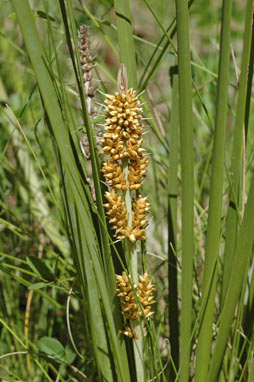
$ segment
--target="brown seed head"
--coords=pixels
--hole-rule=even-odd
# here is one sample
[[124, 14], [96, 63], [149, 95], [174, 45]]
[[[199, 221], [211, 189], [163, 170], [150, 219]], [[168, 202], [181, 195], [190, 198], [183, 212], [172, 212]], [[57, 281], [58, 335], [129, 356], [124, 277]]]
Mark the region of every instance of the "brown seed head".
[[93, 97], [95, 93], [95, 89], [92, 85], [92, 77], [93, 59], [90, 50], [89, 34], [89, 30], [88, 26], [84, 25], [83, 24], [80, 28], [78, 36], [79, 37], [80, 47], [80, 55], [81, 67], [83, 75], [83, 79], [85, 87], [85, 92], [87, 97]]
[[[91, 120], [95, 118], [96, 110], [92, 104], [92, 99], [95, 95], [96, 91], [93, 81], [93, 75], [92, 70], [94, 66], [93, 59], [90, 50], [89, 27], [85, 25], [81, 25], [78, 35], [80, 48], [80, 59], [85, 93], [88, 113], [89, 113]], [[89, 160], [90, 158], [90, 149], [87, 135], [82, 132], [80, 139], [80, 143], [81, 149], [86, 159]], [[98, 125], [94, 124], [92, 128], [96, 131], [95, 139], [98, 146], [100, 144], [101, 136], [101, 131]]]

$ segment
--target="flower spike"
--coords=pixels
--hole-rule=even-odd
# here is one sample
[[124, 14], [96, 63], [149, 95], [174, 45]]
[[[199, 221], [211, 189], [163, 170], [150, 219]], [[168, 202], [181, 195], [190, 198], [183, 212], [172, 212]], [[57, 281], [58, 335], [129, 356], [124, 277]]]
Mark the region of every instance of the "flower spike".
[[108, 94], [105, 101], [106, 107], [105, 132], [102, 141], [103, 152], [109, 159], [104, 163], [101, 171], [103, 172], [108, 186], [115, 191], [112, 194], [112, 201], [116, 199], [116, 193], [119, 195], [117, 208], [119, 213], [112, 219], [112, 213], [113, 204], [106, 205], [108, 217], [116, 230], [115, 237], [122, 239], [127, 238], [132, 242], [145, 239], [145, 232], [148, 222], [145, 217], [149, 210], [149, 204], [146, 199], [139, 196], [132, 199], [132, 213], [128, 213], [131, 219], [123, 220], [119, 208], [123, 208], [124, 213], [126, 214], [126, 208], [124, 199], [126, 192], [138, 191], [141, 187], [146, 173], [146, 168], [148, 164], [148, 159], [145, 154], [145, 150], [142, 146], [143, 141], [141, 137], [143, 133], [142, 118], [142, 108], [135, 91], [128, 88], [126, 69], [122, 66], [119, 72], [118, 79], [118, 91], [113, 94]]

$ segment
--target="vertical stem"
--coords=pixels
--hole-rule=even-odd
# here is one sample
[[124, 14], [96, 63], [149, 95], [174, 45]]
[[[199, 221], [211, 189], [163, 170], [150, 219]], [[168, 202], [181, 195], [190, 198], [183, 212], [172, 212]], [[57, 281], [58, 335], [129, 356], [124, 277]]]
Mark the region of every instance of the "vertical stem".
[[[87, 97], [85, 95], [83, 84], [82, 75], [77, 37], [77, 32], [73, 14], [72, 3], [68, 0], [67, 3], [67, 10], [66, 10], [64, 1], [60, 0], [60, 7], [65, 27], [66, 36], [75, 73], [80, 94], [80, 99], [83, 113], [82, 113], [84, 124], [86, 129], [91, 157], [92, 172], [93, 176], [97, 208], [100, 219], [99, 220], [99, 227], [102, 245], [101, 244], [102, 251], [108, 290], [112, 302], [112, 306], [114, 305], [113, 298], [115, 291], [115, 279], [113, 263], [110, 251], [106, 221], [103, 204], [102, 192], [100, 184], [99, 174], [100, 162], [97, 151], [95, 146], [93, 130], [91, 124], [88, 108]], [[75, 50], [72, 50], [72, 46], [70, 30], [72, 30], [73, 39]], [[80, 64], [76, 66], [74, 57], [76, 53], [76, 62]], [[116, 320], [120, 320], [117, 317], [117, 310], [115, 310], [116, 314], [115, 313]], [[70, 28], [69, 30], [68, 15], [70, 22]]]
[[238, 303], [240, 294], [244, 285], [244, 278], [246, 274], [247, 268], [252, 252], [253, 241], [254, 223], [253, 217], [254, 213], [254, 175], [252, 175], [251, 183], [250, 187], [244, 215], [237, 239], [236, 252], [234, 258], [224, 305], [220, 318], [220, 324], [212, 359], [209, 359], [210, 368], [208, 378], [204, 381], [214, 382], [218, 382], [218, 376], [233, 322], [235, 313], [235, 310]]
[[125, 65], [128, 75], [129, 88], [130, 87], [137, 89], [137, 82], [136, 67], [135, 52], [133, 36], [130, 8], [128, 0], [114, 0], [114, 5], [116, 17], [117, 31], [118, 35], [118, 39], [120, 51], [120, 57], [121, 63]]
[[245, 113], [245, 141], [247, 142], [248, 133], [248, 129], [250, 113], [251, 98], [252, 90], [252, 86], [254, 67], [254, 14], [252, 14], [252, 33], [251, 31], [252, 36], [250, 53], [249, 66], [248, 76], [247, 85], [246, 104]]
[[[138, 337], [137, 339], [134, 339], [133, 344], [134, 350], [134, 354], [136, 369], [137, 382], [142, 382], [145, 380], [144, 371], [143, 347], [143, 338], [142, 321], [140, 320], [136, 320], [138, 321], [134, 321], [132, 325], [132, 329], [134, 330]], [[137, 285], [139, 280], [138, 271], [138, 260], [136, 246], [131, 243], [130, 243], [133, 248], [132, 249], [130, 268], [130, 270], [132, 278], [134, 284]]]
[[182, 275], [181, 296], [182, 302], [181, 306], [180, 329], [180, 378], [181, 382], [187, 382], [189, 379], [189, 364], [191, 345], [192, 288], [193, 247], [194, 191], [193, 142], [192, 113], [192, 95], [191, 66], [189, 40], [189, 31], [188, 0], [176, 0], [177, 40], [178, 46], [179, 68], [179, 102], [180, 124], [181, 173], [182, 175]]
[[203, 298], [208, 289], [210, 292], [203, 319], [200, 325], [200, 331], [198, 339], [196, 370], [196, 382], [200, 382], [207, 381], [208, 368], [210, 363], [210, 355], [212, 335], [212, 328], [217, 278], [217, 266], [215, 270], [214, 277], [210, 282], [210, 276], [218, 257], [220, 241], [221, 229], [220, 230], [223, 189], [224, 165], [225, 133], [227, 114], [228, 91], [230, 48], [231, 16], [232, 0], [223, 0], [222, 23], [220, 47], [218, 82], [216, 105], [214, 140], [212, 156], [211, 181], [209, 199], [209, 205], [208, 220], [204, 270], [202, 286], [202, 294]]
[[224, 259], [223, 279], [222, 286], [221, 306], [223, 306], [227, 287], [230, 276], [232, 264], [235, 252], [236, 239], [239, 220], [238, 212], [240, 200], [240, 188], [239, 190], [243, 142], [243, 133], [246, 101], [247, 85], [249, 60], [250, 56], [252, 20], [253, 18], [253, 0], [248, 0], [246, 5], [245, 26], [242, 54], [241, 72], [240, 76], [236, 115], [234, 130], [234, 136], [232, 157], [230, 174], [232, 183], [232, 195], [230, 200], [226, 226], [226, 235]]
[[[136, 89], [137, 87], [136, 65], [134, 44], [131, 18], [129, 2], [128, 0], [114, 0], [118, 38], [120, 50], [120, 57], [121, 63], [125, 65], [128, 77], [129, 87]], [[134, 353], [136, 368], [137, 382], [144, 382], [144, 371], [142, 341], [142, 326], [138, 323], [135, 327], [135, 331], [139, 338], [134, 341]], [[125, 254], [129, 271], [132, 277], [133, 283], [138, 283], [138, 261], [136, 248], [136, 244], [132, 244], [128, 239], [125, 239]], [[127, 185], [127, 189], [125, 193], [125, 199], [127, 212], [129, 215], [129, 225], [131, 228], [132, 212], [132, 207], [131, 196], [128, 181], [128, 160], [123, 160], [123, 167], [125, 174]]]
[[[132, 324], [132, 328], [135, 332], [139, 338], [133, 340], [134, 354], [136, 369], [137, 382], [144, 382], [144, 375], [143, 352], [142, 329], [142, 323], [137, 320], [137, 323], [133, 322]], [[127, 264], [128, 269], [130, 273], [133, 284], [138, 284], [138, 261], [136, 245], [132, 243], [127, 237], [125, 240], [125, 253]], [[131, 194], [129, 186], [128, 175], [128, 159], [124, 159], [122, 162], [123, 170], [125, 174], [127, 189], [124, 194], [126, 208], [128, 215], [128, 226], [131, 227], [132, 225], [132, 205]]]

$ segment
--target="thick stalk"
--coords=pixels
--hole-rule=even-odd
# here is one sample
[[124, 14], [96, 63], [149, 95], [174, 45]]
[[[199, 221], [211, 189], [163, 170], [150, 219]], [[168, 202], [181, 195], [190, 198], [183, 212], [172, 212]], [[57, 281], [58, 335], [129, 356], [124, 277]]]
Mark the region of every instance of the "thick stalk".
[[223, 305], [231, 272], [232, 264], [235, 252], [237, 230], [239, 223], [239, 215], [238, 215], [240, 200], [240, 179], [243, 142], [243, 135], [245, 112], [247, 87], [248, 69], [250, 55], [252, 22], [253, 14], [253, 0], [248, 0], [246, 6], [245, 27], [243, 45], [242, 55], [241, 72], [240, 76], [238, 97], [234, 130], [234, 136], [232, 157], [230, 174], [232, 183], [232, 195], [230, 200], [226, 226], [226, 235], [224, 259], [221, 306]]
[[207, 381], [212, 382], [218, 382], [218, 376], [233, 322], [236, 308], [244, 283], [244, 279], [247, 269], [252, 251], [253, 242], [254, 222], [253, 218], [254, 212], [254, 176], [252, 176], [251, 186], [250, 187], [244, 215], [237, 239], [237, 244], [227, 291], [226, 294], [225, 301], [221, 315], [219, 329], [212, 359], [210, 362], [210, 367]]
[[132, 23], [131, 18], [129, 0], [114, 0], [114, 4], [116, 19], [118, 38], [119, 45], [120, 51], [120, 57], [121, 63], [125, 65], [128, 74], [128, 78], [129, 86], [137, 90], [137, 80], [136, 67], [135, 50], [134, 45]]
[[198, 340], [195, 382], [201, 382], [207, 381], [208, 368], [210, 361], [210, 355], [212, 335], [212, 327], [214, 312], [217, 276], [217, 269], [216, 267], [212, 282], [210, 277], [218, 256], [220, 242], [221, 228], [221, 216], [223, 189], [224, 167], [225, 132], [227, 116], [228, 88], [229, 74], [230, 43], [231, 23], [231, 14], [232, 0], [224, 0], [222, 12], [222, 25], [220, 45], [219, 70], [218, 77], [218, 85], [216, 103], [215, 130], [212, 157], [211, 180], [209, 199], [209, 205], [207, 235], [205, 253], [205, 257], [204, 272], [202, 286], [202, 293], [203, 299], [206, 292], [210, 291], [203, 319], [200, 325], [200, 330]]
[[182, 192], [182, 269], [181, 296], [182, 302], [181, 306], [180, 329], [180, 378], [181, 382], [185, 382], [189, 381], [189, 363], [191, 347], [191, 331], [192, 309], [192, 295], [193, 239], [193, 224], [194, 214], [193, 210], [194, 202], [194, 174], [193, 151], [192, 105], [191, 59], [190, 58], [189, 35], [188, 1], [184, 0], [180, 1], [176, 0], [177, 40], [178, 45], [179, 71], [179, 101], [180, 123], [180, 138], [181, 160]]
[[[137, 82], [136, 67], [135, 52], [133, 36], [131, 17], [129, 1], [127, 0], [114, 0], [114, 5], [116, 17], [116, 20], [121, 63], [125, 65], [127, 71], [129, 87], [137, 90]], [[144, 376], [143, 354], [142, 343], [142, 328], [138, 324], [135, 330], [139, 338], [134, 341], [134, 353], [136, 368], [137, 382], [144, 382]], [[132, 244], [129, 239], [125, 239], [125, 248], [126, 252], [125, 254], [129, 271], [132, 277], [133, 283], [138, 283], [138, 261], [136, 248], [136, 244]], [[127, 189], [125, 193], [125, 199], [127, 212], [129, 215], [129, 220], [128, 224], [131, 228], [132, 212], [132, 205], [130, 191], [128, 181], [128, 161], [123, 160], [123, 166], [127, 185]]]
[[[133, 322], [132, 324], [132, 328], [138, 336], [138, 339], [134, 339], [133, 348], [134, 346], [134, 354], [136, 369], [137, 382], [144, 382], [144, 375], [143, 352], [142, 329], [142, 324], [138, 320], [137, 323]], [[133, 284], [136, 285], [138, 284], [138, 261], [136, 245], [135, 243], [133, 244], [127, 237], [125, 240], [125, 253], [127, 264], [128, 270], [130, 273]], [[132, 203], [131, 194], [129, 186], [128, 175], [128, 159], [124, 159], [122, 162], [123, 170], [125, 174], [127, 189], [124, 194], [125, 203], [128, 216], [128, 226], [132, 228]]]

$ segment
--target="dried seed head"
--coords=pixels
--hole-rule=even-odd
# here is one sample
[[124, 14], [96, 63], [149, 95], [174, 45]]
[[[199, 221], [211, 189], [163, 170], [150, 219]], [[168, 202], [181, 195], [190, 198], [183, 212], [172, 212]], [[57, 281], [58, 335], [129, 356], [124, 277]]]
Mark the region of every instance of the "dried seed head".
[[[94, 66], [93, 62], [93, 58], [90, 51], [89, 27], [85, 25], [81, 25], [78, 35], [80, 47], [80, 59], [82, 72], [82, 76], [84, 85], [87, 107], [88, 112], [90, 116], [91, 120], [95, 117], [96, 111], [92, 105], [92, 99], [96, 92], [93, 82], [92, 70]], [[82, 134], [80, 138], [80, 143], [81, 149], [86, 159], [89, 160], [90, 158], [90, 149], [87, 136], [86, 134]], [[99, 145], [100, 143], [101, 130], [97, 125], [93, 125], [93, 127], [96, 132], [96, 144]]]
[[93, 97], [95, 93], [95, 90], [92, 83], [92, 77], [93, 59], [90, 51], [89, 30], [88, 26], [84, 25], [83, 24], [80, 28], [78, 36], [79, 37], [80, 47], [80, 58], [84, 84], [85, 88], [86, 97]]
[[128, 84], [127, 71], [124, 65], [122, 64], [120, 69], [118, 73], [118, 89], [120, 93], [124, 93], [126, 92], [128, 88]]
[[83, 154], [88, 161], [90, 158], [90, 149], [87, 135], [85, 134], [81, 134], [80, 139], [80, 146], [83, 153]]

